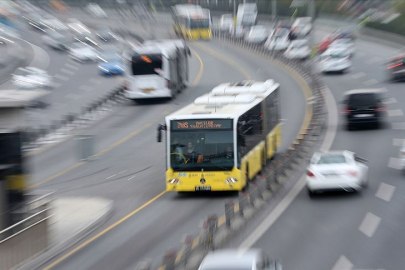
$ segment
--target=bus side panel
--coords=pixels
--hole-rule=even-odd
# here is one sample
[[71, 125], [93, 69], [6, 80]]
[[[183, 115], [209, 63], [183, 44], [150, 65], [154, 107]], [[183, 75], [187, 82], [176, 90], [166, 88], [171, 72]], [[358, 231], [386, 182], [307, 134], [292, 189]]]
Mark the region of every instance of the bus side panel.
[[[249, 152], [244, 158], [242, 164], [243, 164], [247, 165], [248, 169], [248, 180], [251, 180], [261, 171], [263, 162], [262, 160], [264, 148], [265, 145], [263, 140]], [[246, 175], [246, 170], [247, 169], [243, 170]]]

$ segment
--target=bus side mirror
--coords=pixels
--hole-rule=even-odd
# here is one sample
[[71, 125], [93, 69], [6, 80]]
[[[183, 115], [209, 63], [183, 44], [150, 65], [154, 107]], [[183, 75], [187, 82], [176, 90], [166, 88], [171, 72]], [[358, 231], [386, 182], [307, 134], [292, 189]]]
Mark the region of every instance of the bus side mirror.
[[161, 142], [162, 140], [162, 130], [166, 130], [166, 125], [163, 125], [159, 124], [157, 130], [157, 142]]

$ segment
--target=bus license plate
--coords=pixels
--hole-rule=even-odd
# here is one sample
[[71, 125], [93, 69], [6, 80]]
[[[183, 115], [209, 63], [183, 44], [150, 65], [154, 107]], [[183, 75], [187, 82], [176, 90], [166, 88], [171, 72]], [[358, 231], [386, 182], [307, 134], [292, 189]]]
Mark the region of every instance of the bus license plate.
[[209, 186], [197, 186], [196, 188], [195, 186], [195, 191], [211, 191], [211, 187]]

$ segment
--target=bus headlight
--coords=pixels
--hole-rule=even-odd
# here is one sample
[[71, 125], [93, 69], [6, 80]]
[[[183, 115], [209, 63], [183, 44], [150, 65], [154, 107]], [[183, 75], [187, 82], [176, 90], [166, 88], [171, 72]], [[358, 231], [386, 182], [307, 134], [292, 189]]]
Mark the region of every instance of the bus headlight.
[[236, 178], [230, 177], [226, 179], [228, 180], [224, 181], [228, 184], [234, 183], [238, 182], [238, 179]]
[[180, 184], [180, 181], [176, 178], [172, 178], [174, 179], [169, 179], [167, 182], [171, 184]]

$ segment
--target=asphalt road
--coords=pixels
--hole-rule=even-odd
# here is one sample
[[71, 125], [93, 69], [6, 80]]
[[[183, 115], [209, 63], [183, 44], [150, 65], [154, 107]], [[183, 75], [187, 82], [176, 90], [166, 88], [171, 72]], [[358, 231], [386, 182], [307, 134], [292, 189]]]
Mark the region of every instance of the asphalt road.
[[[300, 269], [304, 270], [325, 269], [341, 270], [346, 269], [403, 269], [405, 260], [401, 251], [405, 249], [405, 238], [402, 227], [405, 221], [405, 211], [403, 210], [405, 185], [402, 174], [398, 166], [398, 152], [404, 138], [405, 118], [403, 114], [403, 105], [405, 101], [405, 95], [403, 91], [403, 83], [395, 83], [387, 81], [384, 63], [391, 57], [397, 53], [401, 46], [390, 46], [359, 40], [356, 43], [356, 54], [353, 60], [353, 69], [345, 75], [325, 75], [324, 79], [336, 101], [340, 101], [345, 90], [365, 88], [381, 88], [386, 89], [385, 97], [388, 98], [386, 105], [388, 109], [385, 128], [380, 129], [363, 129], [348, 131], [344, 128], [342, 118], [339, 119], [336, 137], [331, 148], [337, 150], [350, 150], [369, 160], [369, 187], [359, 194], [325, 194], [312, 200], [308, 197], [305, 187], [297, 196], [285, 211], [253, 246], [263, 249], [273, 257], [282, 259], [285, 269]], [[315, 39], [320, 40], [328, 31], [321, 30], [315, 32]]]
[[[164, 178], [165, 163], [164, 144], [156, 144], [156, 123], [162, 123], [165, 115], [191, 102], [197, 97], [207, 92], [220, 83], [228, 81], [236, 81], [251, 78], [261, 80], [272, 78], [281, 84], [282, 116], [284, 123], [282, 148], [287, 148], [297, 135], [304, 117], [305, 107], [304, 95], [299, 85], [285, 72], [271, 65], [267, 60], [231, 46], [214, 41], [190, 43], [191, 48], [201, 57], [203, 64], [203, 74], [195, 87], [191, 87], [171, 102], [156, 103], [141, 105], [135, 105], [129, 102], [116, 108], [111, 115], [101, 122], [83, 132], [96, 135], [96, 149], [102, 153], [96, 160], [83, 164], [74, 165], [77, 155], [77, 143], [73, 138], [32, 158], [34, 176], [31, 183], [38, 189], [55, 190], [57, 196], [100, 196], [114, 200], [115, 212], [110, 221], [104, 226], [98, 232], [147, 203], [152, 202], [140, 211], [57, 265], [56, 269], [132, 269], [143, 258], [158, 258], [154, 266], [160, 263], [159, 258], [166, 248], [176, 245], [184, 233], [196, 233], [201, 220], [211, 213], [221, 213], [224, 200], [234, 197], [237, 194], [186, 195], [181, 197], [175, 193], [166, 193], [155, 199], [165, 189]], [[194, 53], [191, 62], [191, 77], [196, 78], [201, 68], [197, 57]], [[65, 174], [52, 178], [45, 179], [52, 174], [69, 167], [73, 165]], [[117, 141], [114, 148], [107, 147]]]

